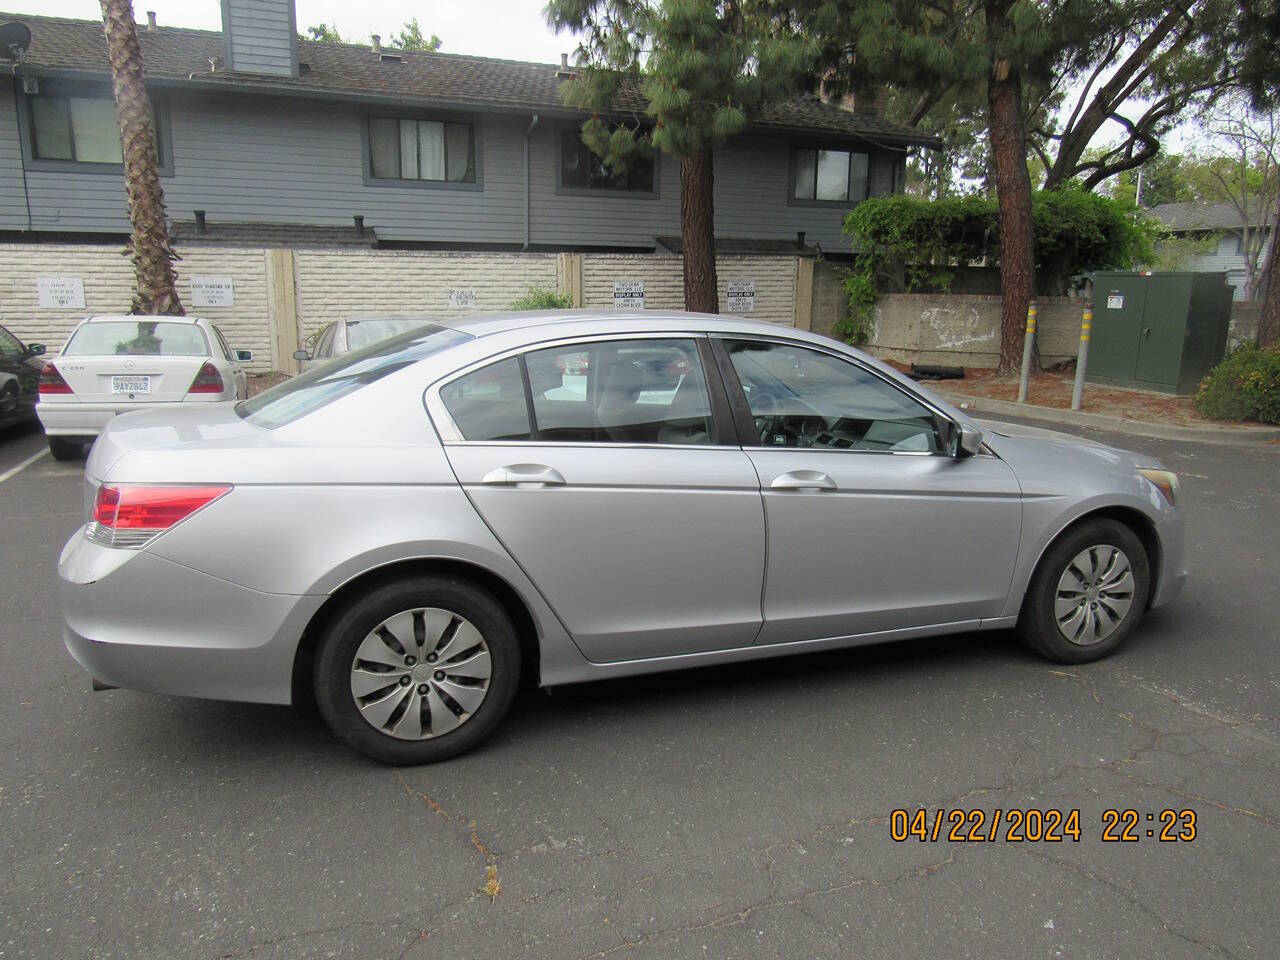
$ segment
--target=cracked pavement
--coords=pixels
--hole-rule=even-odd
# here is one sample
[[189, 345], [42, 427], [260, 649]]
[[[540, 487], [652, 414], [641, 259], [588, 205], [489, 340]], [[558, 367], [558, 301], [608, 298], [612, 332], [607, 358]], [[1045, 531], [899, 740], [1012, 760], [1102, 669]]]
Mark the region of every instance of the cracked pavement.
[[[61, 646], [54, 598], [56, 553], [81, 520], [79, 468], [45, 459], [0, 485], [0, 564], [7, 585], [0, 598], [0, 834], [7, 869], [0, 873], [0, 957], [332, 958], [537, 957], [1276, 957], [1275, 891], [1280, 888], [1280, 711], [1276, 643], [1280, 618], [1280, 448], [1179, 444], [1080, 430], [1103, 441], [1150, 451], [1183, 476], [1192, 576], [1182, 600], [1149, 616], [1118, 656], [1071, 668], [1039, 661], [1001, 634], [973, 634], [521, 695], [505, 725], [485, 747], [441, 766], [394, 770], [361, 759], [332, 740], [315, 715], [294, 709], [183, 700], [122, 691], [96, 693]], [[888, 832], [891, 810], [1080, 808], [1080, 843], [893, 843]], [[1103, 809], [1132, 808], [1144, 813], [1193, 808], [1198, 833], [1194, 843], [1101, 843]], [[0, 471], [41, 448], [39, 433], [0, 435]]]

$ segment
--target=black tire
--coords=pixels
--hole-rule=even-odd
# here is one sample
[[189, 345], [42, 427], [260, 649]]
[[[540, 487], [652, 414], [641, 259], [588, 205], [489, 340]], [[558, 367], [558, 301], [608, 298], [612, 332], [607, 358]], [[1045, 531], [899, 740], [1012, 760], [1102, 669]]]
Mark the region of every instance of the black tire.
[[82, 441], [61, 437], [48, 437], [48, 445], [53, 458], [60, 461], [67, 461], [80, 459], [84, 458], [84, 445]]
[[[470, 749], [486, 737], [504, 717], [514, 698], [521, 674], [521, 652], [515, 628], [501, 604], [488, 592], [463, 578], [423, 576], [389, 582], [354, 600], [331, 620], [319, 645], [312, 674], [317, 706], [333, 733], [360, 753], [385, 763], [397, 765], [425, 764], [446, 760]], [[361, 714], [352, 692], [352, 669], [358, 648], [370, 633], [391, 616], [417, 608], [440, 608], [470, 621], [482, 636], [490, 657], [489, 689], [473, 714], [451, 731], [427, 739], [403, 740], [377, 728]]]
[[[1017, 632], [1022, 642], [1033, 651], [1052, 661], [1069, 664], [1088, 662], [1108, 656], [1123, 643], [1145, 611], [1150, 589], [1150, 563], [1142, 542], [1129, 526], [1113, 519], [1098, 518], [1085, 521], [1067, 530], [1044, 554], [1028, 587], [1017, 624]], [[1133, 581], [1130, 605], [1111, 633], [1096, 642], [1085, 645], [1073, 642], [1060, 630], [1055, 614], [1058, 584], [1068, 567], [1078, 555], [1094, 546], [1118, 548], [1128, 558]]]

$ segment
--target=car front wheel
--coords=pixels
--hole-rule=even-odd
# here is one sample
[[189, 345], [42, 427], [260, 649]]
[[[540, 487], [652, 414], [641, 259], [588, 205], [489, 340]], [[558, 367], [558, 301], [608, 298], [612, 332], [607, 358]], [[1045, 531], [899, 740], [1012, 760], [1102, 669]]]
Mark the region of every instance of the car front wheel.
[[1130, 527], [1110, 518], [1091, 519], [1067, 531], [1045, 554], [1030, 583], [1018, 624], [1018, 631], [1025, 644], [1048, 659], [1063, 663], [1080, 663], [1099, 659], [1110, 654], [1125, 640], [1145, 611], [1150, 587], [1150, 566], [1144, 546]]
[[483, 739], [500, 721], [514, 698], [520, 673], [520, 650], [514, 626], [502, 606], [486, 591], [464, 580], [445, 577], [417, 577], [386, 584], [356, 599], [333, 619], [320, 646], [315, 664], [314, 685], [319, 710], [334, 733], [359, 752], [390, 764], [423, 764], [447, 759], [466, 751]]

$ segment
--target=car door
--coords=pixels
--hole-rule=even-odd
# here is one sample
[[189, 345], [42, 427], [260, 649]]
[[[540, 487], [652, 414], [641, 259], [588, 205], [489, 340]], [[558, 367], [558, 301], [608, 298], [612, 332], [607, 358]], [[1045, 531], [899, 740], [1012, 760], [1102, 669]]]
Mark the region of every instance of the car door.
[[479, 513], [537, 586], [589, 660], [604, 662], [684, 654], [751, 645], [760, 629], [765, 540], [763, 509], [753, 466], [736, 442], [718, 372], [703, 365], [711, 349], [706, 337], [665, 335], [567, 341], [484, 364], [428, 391], [428, 404], [458, 479]]
[[1022, 491], [1010, 467], [989, 452], [959, 459], [946, 453], [951, 424], [919, 397], [846, 356], [783, 340], [728, 338], [717, 340], [717, 352], [739, 414], [740, 432], [749, 435], [746, 450], [759, 474], [770, 540], [760, 644], [856, 635], [978, 620], [999, 615], [1009, 591], [1020, 536]]

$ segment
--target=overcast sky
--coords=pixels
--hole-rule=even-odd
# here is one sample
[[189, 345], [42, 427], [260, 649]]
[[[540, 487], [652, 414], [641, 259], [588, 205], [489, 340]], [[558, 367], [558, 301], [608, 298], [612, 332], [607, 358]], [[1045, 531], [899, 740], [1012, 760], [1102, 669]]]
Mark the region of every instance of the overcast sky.
[[[368, 35], [377, 32], [385, 39], [399, 30], [402, 24], [416, 16], [425, 35], [438, 34], [445, 52], [554, 63], [562, 52], [571, 53], [577, 43], [571, 34], [554, 35], [541, 14], [546, 0], [350, 0], [296, 0], [298, 30], [317, 23], [336, 24], [343, 37], [354, 42], [368, 42]], [[160, 24], [221, 30], [219, 0], [134, 0], [135, 18], [144, 23], [147, 10], [156, 10]], [[100, 20], [101, 10], [98, 0], [0, 0], [6, 11]]]

